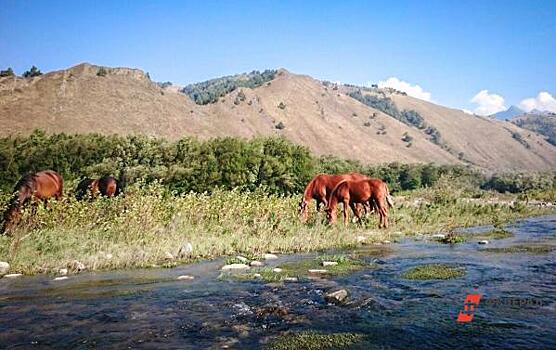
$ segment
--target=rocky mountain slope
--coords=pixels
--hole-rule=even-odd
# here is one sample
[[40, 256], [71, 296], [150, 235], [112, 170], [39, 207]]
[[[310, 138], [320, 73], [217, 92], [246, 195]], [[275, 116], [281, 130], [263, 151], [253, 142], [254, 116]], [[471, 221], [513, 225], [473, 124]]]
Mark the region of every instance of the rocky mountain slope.
[[[124, 134], [143, 134], [174, 139], [186, 136], [205, 138], [224, 136], [254, 137], [258, 136], [281, 135], [296, 143], [306, 145], [317, 154], [332, 154], [369, 163], [399, 162], [432, 162], [444, 164], [469, 164], [495, 170], [508, 169], [547, 170], [556, 168], [556, 148], [540, 136], [523, 129], [514, 124], [475, 116], [410, 97], [391, 89], [367, 89], [324, 82], [306, 76], [294, 74], [282, 69], [277, 71], [273, 79], [255, 88], [240, 87], [210, 103], [200, 105], [174, 87], [155, 84], [140, 70], [124, 68], [104, 68], [88, 64], [81, 65], [32, 78], [6, 77], [0, 80], [0, 135], [25, 134], [35, 129], [42, 129], [48, 132]], [[372, 104], [361, 96], [373, 97]], [[384, 107], [385, 103], [396, 111]]]

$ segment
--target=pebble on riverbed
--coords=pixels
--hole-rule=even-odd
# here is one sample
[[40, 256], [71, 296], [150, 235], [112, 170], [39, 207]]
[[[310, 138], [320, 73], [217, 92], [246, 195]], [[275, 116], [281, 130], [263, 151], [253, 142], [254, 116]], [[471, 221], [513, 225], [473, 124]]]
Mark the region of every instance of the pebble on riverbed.
[[250, 264], [250, 266], [255, 267], [260, 267], [264, 266], [264, 263], [254, 260], [256, 261], [251, 261]]
[[0, 277], [8, 273], [10, 267], [9, 263], [5, 262], [0, 262]]
[[334, 266], [338, 265], [338, 262], [334, 261], [324, 261], [320, 264], [323, 264], [321, 265], [325, 267], [328, 266]]
[[236, 255], [236, 259], [244, 263], [246, 263], [250, 260], [249, 259], [243, 256], [238, 255], [237, 257]]
[[66, 276], [60, 276], [62, 277], [57, 277], [52, 280], [56, 281], [59, 281], [68, 279], [68, 277]]
[[328, 270], [324, 269], [309, 269], [308, 272], [310, 273], [321, 274], [328, 273]]
[[271, 260], [279, 258], [274, 254], [266, 253], [268, 254], [264, 254], [264, 256], [263, 256], [265, 260]]
[[344, 302], [348, 296], [348, 292], [344, 289], [341, 289], [336, 291], [328, 293], [324, 296], [325, 301], [329, 303], [336, 304], [340, 304]]
[[245, 264], [230, 264], [222, 267], [222, 270], [234, 270], [249, 269], [249, 266]]
[[4, 278], [15, 278], [23, 276], [23, 274], [19, 273], [15, 273], [11, 274], [8, 274], [4, 275]]
[[484, 244], [482, 245], [489, 244], [489, 241], [487, 240], [482, 240], [477, 243], [479, 244]]
[[282, 272], [284, 270], [281, 268], [275, 268], [274, 267], [273, 272], [278, 273]]
[[181, 275], [177, 277], [177, 280], [193, 280], [194, 278], [194, 276], [188, 275]]

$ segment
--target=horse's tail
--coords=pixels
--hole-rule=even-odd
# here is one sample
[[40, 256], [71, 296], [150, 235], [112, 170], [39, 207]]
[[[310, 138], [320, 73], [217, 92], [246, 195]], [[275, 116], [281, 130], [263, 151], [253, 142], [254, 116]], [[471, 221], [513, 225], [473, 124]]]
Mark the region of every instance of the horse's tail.
[[388, 185], [385, 183], [386, 194], [385, 199], [386, 197], [386, 201], [389, 207], [389, 208], [393, 208], [394, 204], [392, 196], [390, 195]]

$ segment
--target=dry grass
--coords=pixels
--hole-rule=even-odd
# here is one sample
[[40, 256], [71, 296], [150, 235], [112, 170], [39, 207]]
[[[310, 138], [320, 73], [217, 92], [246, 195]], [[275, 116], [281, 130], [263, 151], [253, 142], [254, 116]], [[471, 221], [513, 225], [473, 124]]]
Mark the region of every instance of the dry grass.
[[[549, 209], [496, 204], [492, 205], [481, 205], [460, 200], [422, 203], [418, 205], [401, 205], [391, 211], [391, 229], [378, 231], [376, 217], [369, 218], [361, 225], [351, 224], [347, 229], [340, 225], [330, 227], [325, 223], [323, 214], [313, 215], [307, 224], [300, 224], [297, 212], [298, 196], [286, 197], [268, 195], [262, 192], [242, 193], [238, 191], [216, 191], [211, 194], [189, 194], [175, 197], [156, 184], [144, 189], [130, 188], [125, 197], [93, 202], [79, 202], [69, 199], [52, 204], [50, 209], [39, 208], [33, 217], [27, 212], [21, 224], [12, 237], [0, 236], [0, 261], [9, 261], [13, 271], [29, 274], [40, 272], [51, 272], [66, 266], [76, 259], [92, 270], [110, 269], [156, 265], [173, 266], [179, 263], [236, 254], [255, 256], [271, 251], [289, 253], [358, 246], [358, 236], [365, 236], [367, 243], [393, 240], [403, 235], [430, 232], [480, 224], [505, 222], [521, 217], [549, 213]], [[193, 253], [180, 252], [180, 247], [191, 242]]]

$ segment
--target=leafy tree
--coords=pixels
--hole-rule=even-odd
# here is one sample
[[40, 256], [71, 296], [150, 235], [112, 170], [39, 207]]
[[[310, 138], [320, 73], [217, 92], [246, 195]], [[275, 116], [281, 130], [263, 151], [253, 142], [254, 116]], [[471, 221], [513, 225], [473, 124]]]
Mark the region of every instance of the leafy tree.
[[23, 73], [23, 77], [27, 78], [32, 77], [34, 77], [42, 75], [42, 73], [37, 67], [33, 65], [30, 70], [26, 71]]
[[0, 73], [0, 77], [4, 77], [15, 76], [15, 74], [12, 69], [13, 68], [9, 67], [5, 70], [1, 70]]

